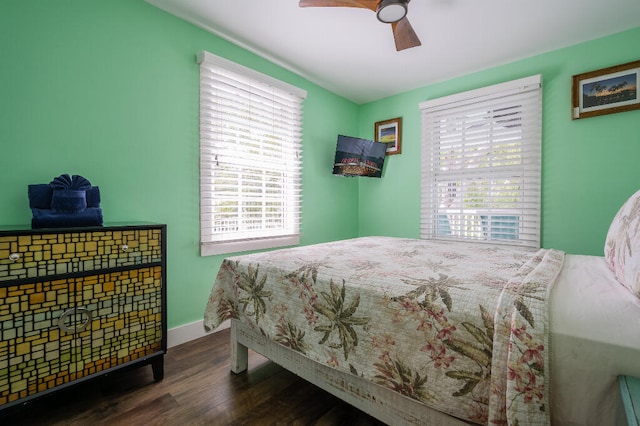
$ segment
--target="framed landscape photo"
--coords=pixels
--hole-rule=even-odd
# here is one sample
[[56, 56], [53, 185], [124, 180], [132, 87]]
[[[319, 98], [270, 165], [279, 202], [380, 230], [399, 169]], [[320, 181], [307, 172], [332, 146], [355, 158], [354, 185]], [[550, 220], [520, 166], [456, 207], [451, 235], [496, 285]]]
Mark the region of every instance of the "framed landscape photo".
[[638, 86], [640, 75], [640, 60], [624, 64], [585, 73], [572, 76], [572, 119], [577, 119], [633, 110], [640, 109], [640, 100], [638, 96]]
[[401, 154], [402, 121], [401, 117], [391, 119], [375, 123], [375, 141], [387, 144], [386, 156], [387, 155]]

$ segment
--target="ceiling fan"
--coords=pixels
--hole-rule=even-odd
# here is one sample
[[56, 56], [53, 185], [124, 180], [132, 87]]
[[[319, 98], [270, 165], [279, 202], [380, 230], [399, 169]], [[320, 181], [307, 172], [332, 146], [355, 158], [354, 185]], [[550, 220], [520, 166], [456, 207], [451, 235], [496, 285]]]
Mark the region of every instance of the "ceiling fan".
[[419, 46], [421, 43], [411, 25], [406, 17], [407, 11], [407, 6], [410, 0], [299, 0], [299, 7], [344, 7], [365, 8], [374, 11], [379, 21], [391, 24], [397, 51]]

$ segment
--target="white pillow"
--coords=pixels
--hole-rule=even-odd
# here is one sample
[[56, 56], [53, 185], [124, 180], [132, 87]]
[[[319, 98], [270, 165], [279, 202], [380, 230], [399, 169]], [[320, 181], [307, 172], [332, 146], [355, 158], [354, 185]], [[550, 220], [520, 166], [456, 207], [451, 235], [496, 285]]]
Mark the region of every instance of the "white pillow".
[[611, 269], [614, 273], [618, 281], [621, 283], [637, 296], [640, 297], [640, 191], [638, 191], [627, 200], [615, 216], [608, 231], [605, 244], [605, 257]]

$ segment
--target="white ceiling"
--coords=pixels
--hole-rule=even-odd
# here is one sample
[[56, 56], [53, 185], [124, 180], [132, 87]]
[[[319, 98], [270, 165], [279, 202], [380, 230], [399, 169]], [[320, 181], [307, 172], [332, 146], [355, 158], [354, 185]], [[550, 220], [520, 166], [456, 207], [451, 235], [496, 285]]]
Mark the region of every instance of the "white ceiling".
[[[390, 25], [378, 22], [373, 11], [356, 8], [299, 8], [297, 0], [145, 0], [150, 3], [274, 62], [329, 90], [357, 103], [363, 103], [459, 76], [636, 27], [640, 25], [640, 0], [414, 0], [409, 3], [408, 17], [423, 46], [396, 52]], [[623, 49], [638, 48], [626, 45]]]

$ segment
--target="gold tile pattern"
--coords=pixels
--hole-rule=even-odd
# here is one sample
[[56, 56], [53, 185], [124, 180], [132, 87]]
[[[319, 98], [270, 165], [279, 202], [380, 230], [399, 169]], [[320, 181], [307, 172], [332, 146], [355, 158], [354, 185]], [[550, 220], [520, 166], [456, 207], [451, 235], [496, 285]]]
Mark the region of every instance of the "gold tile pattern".
[[[23, 279], [120, 267], [143, 264], [161, 261], [161, 230], [156, 228], [146, 229], [105, 230], [86, 232], [50, 233], [18, 235], [0, 235], [0, 282], [18, 279]], [[18, 256], [15, 261], [12, 256]]]
[[[0, 406], [105, 370], [162, 351], [163, 331], [163, 272], [161, 228], [120, 231], [80, 232], [62, 234], [0, 235], [0, 255], [4, 260], [11, 253], [21, 253], [24, 260], [19, 267], [12, 267], [16, 262], [0, 264], [0, 273], [12, 280], [20, 279], [19, 284], [0, 280]], [[49, 279], [26, 279], [32, 277], [49, 277]], [[126, 251], [122, 250], [124, 243], [128, 246]], [[138, 268], [129, 265], [143, 265]]]

